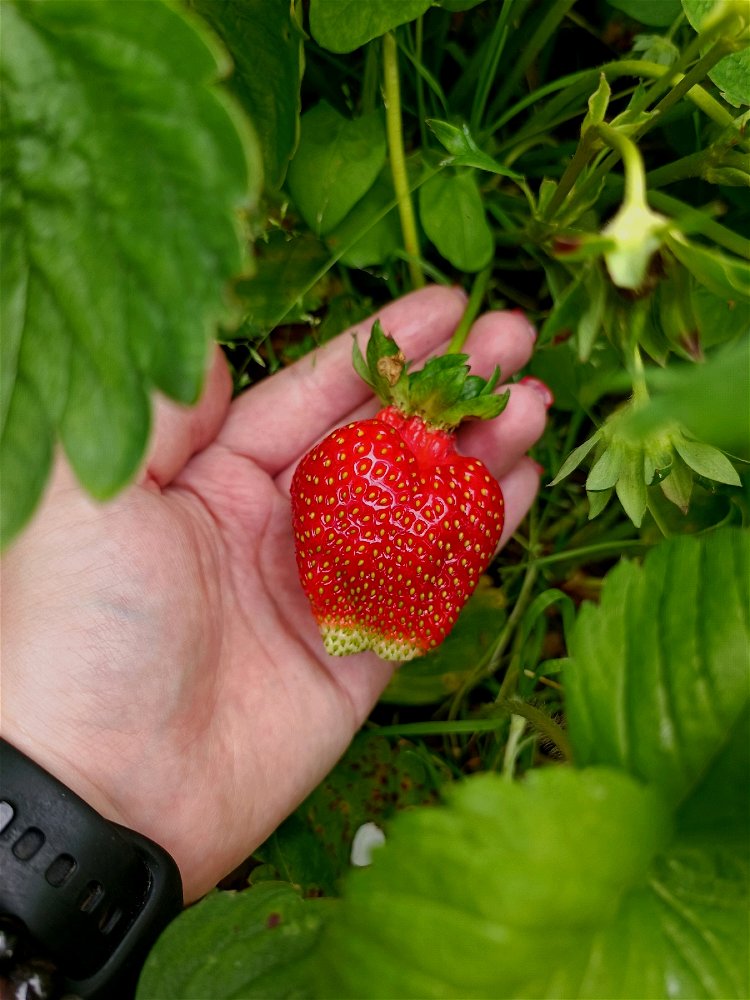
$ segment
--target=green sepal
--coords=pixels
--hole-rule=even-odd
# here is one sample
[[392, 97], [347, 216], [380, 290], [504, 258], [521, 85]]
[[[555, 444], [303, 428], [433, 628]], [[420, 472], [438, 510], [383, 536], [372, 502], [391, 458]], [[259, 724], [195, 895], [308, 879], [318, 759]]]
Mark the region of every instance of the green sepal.
[[370, 386], [381, 401], [386, 405], [395, 405], [395, 398], [400, 394], [395, 391], [397, 383], [387, 376], [379, 364], [380, 360], [392, 358], [396, 362], [401, 352], [396, 342], [383, 331], [380, 321], [376, 319], [366, 349], [366, 357], [363, 356], [355, 338], [353, 342], [353, 366], [358, 375]]
[[509, 392], [497, 395], [494, 391], [500, 378], [500, 370], [497, 366], [489, 380], [470, 374], [467, 354], [447, 354], [429, 359], [421, 369], [415, 372], [409, 372], [409, 364], [393, 338], [385, 334], [378, 320], [373, 326], [364, 357], [355, 340], [353, 347], [353, 366], [362, 379], [367, 383], [386, 406], [394, 406], [408, 416], [417, 415], [434, 428], [451, 430], [467, 419], [491, 419], [500, 414], [507, 404]]

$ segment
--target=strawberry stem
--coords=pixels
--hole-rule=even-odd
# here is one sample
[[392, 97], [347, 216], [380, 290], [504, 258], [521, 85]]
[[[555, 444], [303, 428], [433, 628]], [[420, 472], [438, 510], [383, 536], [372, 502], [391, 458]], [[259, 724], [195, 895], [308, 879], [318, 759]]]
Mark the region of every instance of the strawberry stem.
[[459, 323], [450, 341], [445, 353], [449, 354], [460, 353], [473, 323], [480, 309], [492, 271], [491, 264], [477, 275], [474, 281], [466, 307]]
[[419, 247], [416, 223], [411, 197], [405, 159], [397, 50], [395, 38], [391, 31], [383, 35], [384, 96], [386, 111], [386, 124], [391, 172], [397, 200], [405, 250], [408, 256], [408, 264], [413, 288], [424, 287], [425, 281], [419, 262]]

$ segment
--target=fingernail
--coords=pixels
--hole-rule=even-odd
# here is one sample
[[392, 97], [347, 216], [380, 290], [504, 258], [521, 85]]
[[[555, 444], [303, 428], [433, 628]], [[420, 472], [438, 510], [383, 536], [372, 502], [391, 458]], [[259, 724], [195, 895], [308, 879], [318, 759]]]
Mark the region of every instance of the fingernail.
[[514, 308], [507, 311], [512, 315], [516, 316], [523, 320], [526, 327], [533, 341], [536, 341], [537, 337], [537, 331], [533, 324], [529, 320], [524, 311], [520, 308]]
[[520, 384], [527, 385], [539, 395], [543, 401], [546, 409], [548, 409], [554, 404], [554, 395], [547, 385], [541, 380], [533, 376], [525, 376], [520, 380]]

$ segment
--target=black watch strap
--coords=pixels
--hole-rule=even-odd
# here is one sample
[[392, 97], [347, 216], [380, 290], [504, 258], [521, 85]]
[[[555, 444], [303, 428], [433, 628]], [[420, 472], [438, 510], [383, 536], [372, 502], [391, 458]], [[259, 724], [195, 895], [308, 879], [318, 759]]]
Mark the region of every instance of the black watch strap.
[[129, 829], [109, 822], [68, 788], [4, 740], [0, 740], [0, 911], [18, 918], [63, 973], [65, 991], [86, 999], [125, 996], [132, 990], [145, 957], [161, 931], [183, 906], [182, 886], [178, 868], [169, 854], [155, 843]]

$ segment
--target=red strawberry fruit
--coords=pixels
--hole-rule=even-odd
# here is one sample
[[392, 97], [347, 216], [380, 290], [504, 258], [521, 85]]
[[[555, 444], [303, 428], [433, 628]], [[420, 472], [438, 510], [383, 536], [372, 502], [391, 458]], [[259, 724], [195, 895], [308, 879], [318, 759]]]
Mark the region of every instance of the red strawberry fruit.
[[364, 360], [355, 343], [354, 366], [386, 405], [373, 419], [356, 421], [331, 433], [302, 459], [294, 474], [291, 491], [297, 562], [302, 586], [309, 599], [329, 654], [345, 655], [371, 649], [385, 660], [405, 661], [424, 654], [444, 641], [493, 556], [502, 531], [504, 516], [503, 497], [499, 485], [479, 460], [456, 453], [454, 431], [464, 418], [494, 418], [504, 407], [508, 396], [494, 394], [500, 370], [488, 381], [469, 374], [465, 355], [449, 354], [429, 360], [421, 370], [411, 374], [397, 345], [375, 323]]

